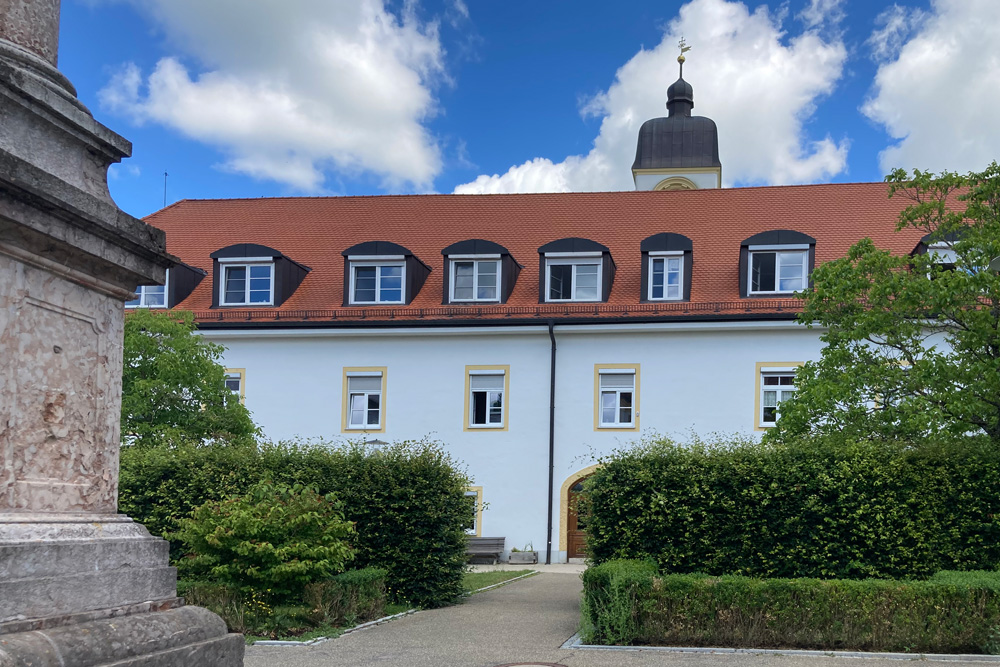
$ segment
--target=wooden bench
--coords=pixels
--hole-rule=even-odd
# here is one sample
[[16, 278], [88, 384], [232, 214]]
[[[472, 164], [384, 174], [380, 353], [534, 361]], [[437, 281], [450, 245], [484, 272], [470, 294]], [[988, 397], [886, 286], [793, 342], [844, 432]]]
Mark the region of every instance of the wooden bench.
[[479, 537], [469, 536], [466, 553], [469, 558], [491, 558], [494, 565], [497, 564], [505, 549], [505, 537]]

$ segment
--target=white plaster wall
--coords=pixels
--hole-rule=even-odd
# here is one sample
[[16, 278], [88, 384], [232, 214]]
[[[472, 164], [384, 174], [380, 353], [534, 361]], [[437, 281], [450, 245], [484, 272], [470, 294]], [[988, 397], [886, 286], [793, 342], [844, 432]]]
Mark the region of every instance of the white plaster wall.
[[[545, 327], [511, 328], [500, 330], [433, 331], [368, 331], [355, 334], [263, 335], [253, 332], [204, 332], [227, 347], [224, 364], [246, 369], [246, 404], [268, 437], [278, 440], [295, 437], [356, 438], [360, 435], [341, 432], [343, 366], [386, 366], [387, 381], [384, 411], [385, 432], [366, 436], [388, 441], [429, 437], [443, 441], [454, 457], [465, 463], [489, 506], [483, 515], [483, 536], [506, 536], [508, 549], [531, 543], [544, 555], [546, 541], [550, 342]], [[785, 322], [723, 329], [696, 325], [619, 327], [556, 327], [557, 367], [553, 518], [553, 561], [565, 560], [565, 553], [558, 550], [561, 525], [559, 489], [565, 480], [601, 455], [653, 431], [683, 440], [691, 433], [754, 434], [756, 362], [802, 362], [819, 357], [819, 332]], [[594, 430], [594, 364], [640, 364], [639, 416], [641, 431]], [[508, 431], [464, 431], [465, 365], [510, 364]]]
[[717, 189], [719, 186], [718, 175], [715, 173], [693, 173], [671, 170], [671, 171], [658, 174], [648, 173], [635, 174], [636, 191], [651, 191], [658, 184], [666, 178], [681, 177], [689, 179], [700, 189]]

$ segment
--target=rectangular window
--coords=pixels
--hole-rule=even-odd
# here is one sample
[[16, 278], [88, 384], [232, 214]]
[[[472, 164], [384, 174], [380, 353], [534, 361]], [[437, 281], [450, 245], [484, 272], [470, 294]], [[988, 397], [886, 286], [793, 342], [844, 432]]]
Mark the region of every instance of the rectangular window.
[[165, 285], [161, 286], [157, 285], [147, 285], [139, 286], [136, 290], [137, 298], [126, 302], [125, 307], [130, 308], [144, 307], [147, 308], [166, 308], [166, 285], [169, 284], [169, 268], [166, 273]]
[[386, 263], [364, 264], [352, 263], [351, 272], [351, 303], [358, 304], [399, 304], [404, 302], [404, 262], [399, 262]]
[[755, 251], [750, 253], [749, 270], [749, 293], [790, 293], [804, 290], [808, 281], [808, 251]]
[[452, 273], [451, 278], [451, 301], [484, 301], [495, 302], [499, 300], [500, 261], [495, 259], [483, 260], [472, 259], [466, 260], [451, 260]]
[[386, 374], [384, 368], [344, 368], [344, 403], [342, 431], [357, 430], [371, 432], [385, 432], [384, 407]]
[[238, 369], [232, 368], [226, 370], [225, 383], [226, 387], [238, 397], [241, 404], [245, 402], [245, 369]]
[[595, 429], [613, 428], [638, 430], [638, 365], [597, 365], [595, 369], [597, 377], [596, 382]]
[[466, 381], [465, 430], [493, 429], [504, 430], [507, 426], [506, 410], [507, 394], [509, 383], [509, 366], [504, 365], [496, 366], [466, 366]]
[[472, 517], [472, 525], [466, 528], [467, 535], [482, 536], [483, 489], [481, 486], [471, 486], [466, 488], [465, 496], [470, 506]]
[[682, 272], [683, 268], [683, 256], [679, 255], [674, 257], [667, 256], [661, 257], [656, 256], [650, 257], [649, 278], [649, 300], [674, 300], [683, 298]]
[[273, 305], [273, 263], [245, 264], [223, 263], [221, 267], [222, 272], [220, 305]]
[[791, 398], [796, 390], [795, 381], [795, 373], [801, 362], [758, 362], [757, 367], [757, 386], [755, 426], [756, 430], [763, 430], [775, 425], [780, 417], [780, 406], [782, 402]]
[[597, 257], [592, 259], [546, 259], [546, 287], [547, 301], [601, 301], [601, 258]]

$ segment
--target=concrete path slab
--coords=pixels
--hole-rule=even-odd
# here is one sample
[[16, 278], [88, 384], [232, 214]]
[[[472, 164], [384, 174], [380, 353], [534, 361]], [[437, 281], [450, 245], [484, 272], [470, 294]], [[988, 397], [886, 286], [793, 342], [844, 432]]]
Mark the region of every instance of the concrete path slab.
[[[597, 650], [560, 648], [578, 629], [581, 582], [578, 574], [550, 571], [472, 596], [461, 604], [443, 609], [424, 611], [378, 626], [310, 647], [247, 647], [245, 667], [491, 667], [516, 663], [543, 663], [564, 665], [568, 667], [751, 667], [901, 667], [907, 663], [894, 660], [834, 658], [779, 655], [715, 654], [682, 654], [643, 650]], [[946, 667], [984, 667], [982, 662], [949, 662], [936, 663]]]

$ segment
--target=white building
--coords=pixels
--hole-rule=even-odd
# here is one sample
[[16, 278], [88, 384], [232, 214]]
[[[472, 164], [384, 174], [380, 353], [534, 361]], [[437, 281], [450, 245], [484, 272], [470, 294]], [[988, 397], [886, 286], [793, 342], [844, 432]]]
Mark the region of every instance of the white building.
[[919, 234], [892, 231], [904, 201], [889, 200], [885, 183], [722, 189], [715, 123], [690, 116], [694, 94], [683, 78], [669, 88], [669, 117], [646, 122], [640, 134], [635, 165], [636, 192], [464, 196], [450, 195], [181, 201], [149, 217], [148, 222], [167, 231], [168, 250], [186, 263], [171, 270], [166, 288], [142, 288], [141, 304], [193, 310], [204, 335], [224, 345], [232, 383], [269, 438], [440, 439], [470, 470], [476, 494], [489, 506], [477, 521], [476, 534], [507, 537], [507, 549], [531, 544], [553, 563], [584, 555], [569, 500], [573, 487], [592, 471], [593, 458], [653, 432], [684, 438], [691, 434], [754, 434], [774, 423], [777, 403], [794, 389], [794, 367], [820, 355], [819, 333], [794, 323], [799, 307], [792, 293], [806, 288], [815, 264], [840, 256], [857, 240], [870, 235], [879, 246], [907, 253], [920, 244]]

